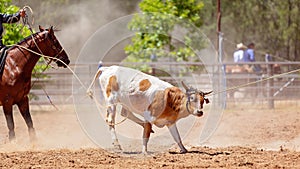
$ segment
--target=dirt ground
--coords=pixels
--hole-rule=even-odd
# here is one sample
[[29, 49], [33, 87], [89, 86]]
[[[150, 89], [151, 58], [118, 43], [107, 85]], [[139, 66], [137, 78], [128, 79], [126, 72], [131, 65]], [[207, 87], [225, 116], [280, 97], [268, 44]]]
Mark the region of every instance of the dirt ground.
[[50, 106], [32, 106], [31, 111], [38, 139], [35, 143], [30, 143], [26, 126], [18, 111], [15, 111], [16, 133], [17, 140], [8, 143], [6, 122], [3, 113], [0, 111], [0, 168], [300, 168], [300, 104], [296, 102], [276, 103], [275, 110], [268, 110], [264, 106], [258, 105], [250, 109], [245, 109], [249, 106], [241, 106], [237, 107], [230, 106], [224, 112], [221, 123], [216, 131], [208, 141], [200, 145], [193, 144], [187, 140], [183, 141], [190, 153], [185, 154], [178, 154], [177, 147], [171, 148], [167, 151], [160, 151], [159, 148], [160, 143], [156, 143], [158, 149], [145, 156], [138, 151], [124, 152], [114, 153], [100, 148], [93, 143], [82, 130], [72, 105], [59, 106], [59, 111]]

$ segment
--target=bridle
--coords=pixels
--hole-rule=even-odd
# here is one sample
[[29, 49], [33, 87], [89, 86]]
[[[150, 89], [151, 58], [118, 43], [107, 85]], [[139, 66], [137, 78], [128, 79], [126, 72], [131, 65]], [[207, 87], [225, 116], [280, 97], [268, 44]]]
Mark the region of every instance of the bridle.
[[[57, 58], [64, 50], [64, 48], [61, 48], [59, 52], [57, 52], [57, 46], [55, 44], [54, 40], [51, 41], [49, 35], [48, 37], [48, 33], [46, 33], [45, 38], [46, 41], [47, 39], [47, 43], [51, 44], [51, 49], [55, 50], [56, 54], [57, 53], [53, 58]], [[47, 65], [51, 65], [49, 64], [54, 60], [51, 58], [49, 58], [47, 64]]]

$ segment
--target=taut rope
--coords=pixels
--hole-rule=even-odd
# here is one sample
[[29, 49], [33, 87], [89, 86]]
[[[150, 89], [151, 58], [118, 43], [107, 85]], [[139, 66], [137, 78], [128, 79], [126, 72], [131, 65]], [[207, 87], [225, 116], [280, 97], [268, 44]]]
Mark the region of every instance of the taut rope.
[[262, 79], [252, 82], [251, 82], [244, 84], [232, 87], [222, 91], [214, 92], [212, 94], [208, 94], [207, 96], [214, 95], [222, 93], [233, 90], [244, 87], [258, 83], [266, 81], [272, 79], [286, 75], [293, 73], [300, 72], [300, 68], [298, 69], [297, 69], [287, 72], [279, 74], [274, 75], [266, 78]]
[[[52, 59], [56, 61], [59, 61], [68, 68], [75, 77], [85, 89], [87, 89], [83, 83], [71, 68], [65, 63], [61, 60], [55, 57], [53, 57], [41, 54], [34, 51], [23, 46], [16, 44], [12, 45], [8, 45], [11, 46], [16, 46], [24, 49], [34, 54], [38, 55], [47, 59]], [[64, 50], [62, 47], [62, 50], [58, 53], [60, 53]]]

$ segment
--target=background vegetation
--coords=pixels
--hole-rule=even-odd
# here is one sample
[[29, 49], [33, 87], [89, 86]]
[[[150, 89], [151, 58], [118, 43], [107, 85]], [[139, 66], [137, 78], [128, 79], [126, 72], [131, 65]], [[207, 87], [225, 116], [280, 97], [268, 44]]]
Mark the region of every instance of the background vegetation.
[[[245, 44], [252, 42], [256, 43], [257, 60], [262, 60], [265, 53], [270, 52], [277, 60], [284, 61], [300, 61], [300, 50], [299, 46], [300, 40], [300, 14], [300, 0], [250, 0], [246, 1], [240, 0], [221, 1], [222, 21], [222, 30], [225, 39], [224, 44], [224, 48], [226, 55], [225, 60], [232, 61], [232, 54], [235, 49], [236, 44], [242, 42]], [[78, 15], [83, 15], [88, 16], [94, 26], [98, 28], [102, 25], [112, 20], [125, 15], [137, 12], [152, 11], [165, 12], [179, 16], [189, 11], [194, 14], [197, 24], [208, 36], [216, 45], [217, 34], [216, 31], [216, 23], [217, 17], [216, 12], [217, 0], [156, 0], [152, 1], [146, 0], [126, 0], [122, 1], [116, 0], [105, 1], [107, 0], [98, 1], [92, 0], [87, 2], [83, 0], [50, 0], [46, 1], [34, 0], [29, 1], [15, 0], [13, 1], [17, 6], [22, 6], [29, 3], [36, 13], [36, 22], [50, 24], [55, 23], [61, 25], [61, 29], [67, 23], [78, 21]], [[77, 11], [76, 4], [90, 3], [94, 4], [88, 6], [91, 10]], [[153, 3], [164, 6], [152, 7], [146, 4]], [[98, 15], [107, 21], [100, 24], [101, 19], [93, 19], [98, 17]], [[75, 10], [70, 10], [66, 11], [67, 7], [71, 7]], [[91, 9], [97, 6], [97, 11]], [[152, 40], [151, 44], [158, 46]], [[60, 12], [52, 12], [62, 10], [66, 12]], [[168, 44], [166, 38], [163, 43]], [[202, 4], [200, 6], [189, 4]], [[182, 8], [177, 7], [182, 4]], [[75, 48], [80, 50], [80, 46]], [[96, 5], [101, 3], [101, 6]], [[83, 25], [78, 24], [79, 27]], [[133, 47], [135, 42], [133, 41]]]

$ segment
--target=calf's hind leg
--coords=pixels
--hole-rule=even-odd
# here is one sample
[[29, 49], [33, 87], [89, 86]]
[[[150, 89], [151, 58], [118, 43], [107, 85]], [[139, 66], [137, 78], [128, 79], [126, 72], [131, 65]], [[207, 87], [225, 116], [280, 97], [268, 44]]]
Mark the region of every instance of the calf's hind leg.
[[118, 141], [118, 140], [115, 129], [115, 121], [116, 109], [116, 105], [112, 105], [107, 108], [107, 117], [106, 122], [108, 123], [109, 127], [109, 131], [110, 131], [113, 143], [112, 143], [115, 149], [121, 150], [121, 147]]
[[143, 140], [143, 145], [142, 152], [143, 154], [147, 154], [148, 153], [147, 146], [150, 136], [150, 135], [152, 131], [152, 127], [151, 123], [147, 122], [145, 123], [144, 124]]

